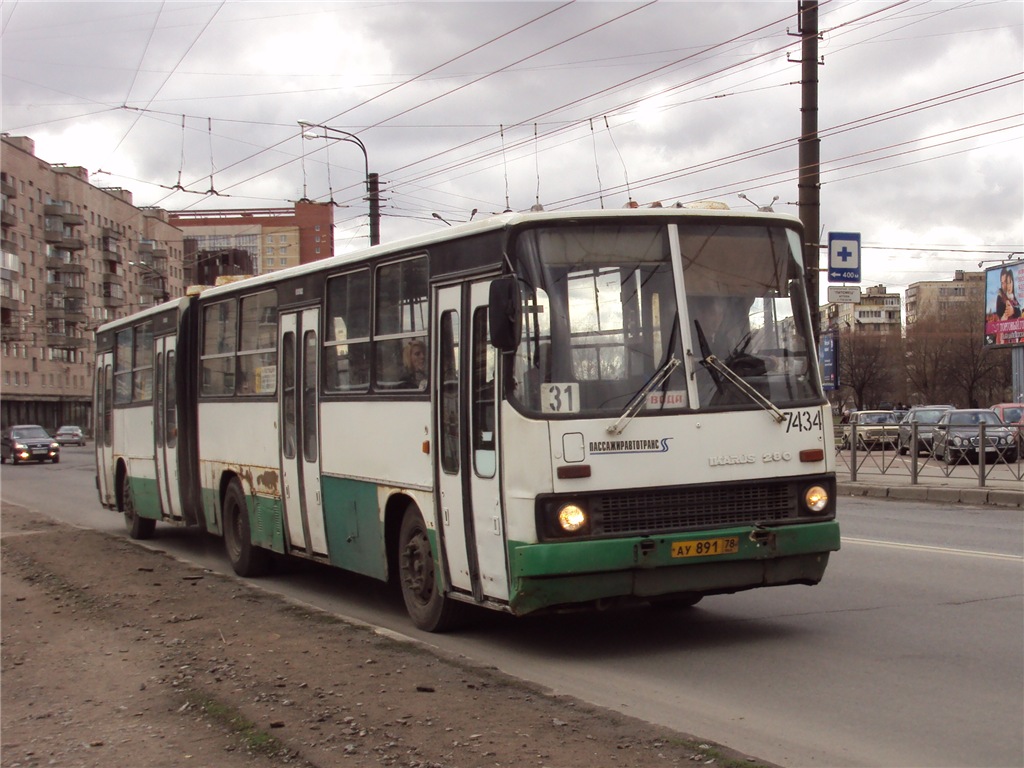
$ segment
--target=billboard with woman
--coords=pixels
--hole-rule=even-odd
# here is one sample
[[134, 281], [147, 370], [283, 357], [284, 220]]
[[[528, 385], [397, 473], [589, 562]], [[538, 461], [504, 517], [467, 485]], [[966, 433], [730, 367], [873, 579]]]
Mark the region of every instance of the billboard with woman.
[[1024, 261], [1011, 264], [1006, 264], [986, 270], [986, 301], [985, 342], [986, 346], [1009, 346], [1024, 345], [1024, 316], [1022, 316], [1022, 297], [1024, 297]]

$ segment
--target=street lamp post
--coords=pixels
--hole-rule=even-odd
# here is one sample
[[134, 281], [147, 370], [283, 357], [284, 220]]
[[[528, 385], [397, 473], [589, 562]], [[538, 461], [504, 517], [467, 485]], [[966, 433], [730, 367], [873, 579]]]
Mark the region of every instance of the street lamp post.
[[[360, 138], [353, 133], [321, 124], [317, 124], [304, 121], [298, 121], [301, 128], [312, 128], [321, 129], [326, 133], [322, 136], [308, 133], [302, 133], [302, 138], [336, 138], [336, 140], [356, 145], [362, 152], [364, 159], [365, 180], [369, 205], [370, 233], [370, 246], [378, 245], [380, 241], [379, 177], [377, 173], [370, 173], [366, 146]], [[339, 135], [336, 137], [328, 136], [328, 132]]]

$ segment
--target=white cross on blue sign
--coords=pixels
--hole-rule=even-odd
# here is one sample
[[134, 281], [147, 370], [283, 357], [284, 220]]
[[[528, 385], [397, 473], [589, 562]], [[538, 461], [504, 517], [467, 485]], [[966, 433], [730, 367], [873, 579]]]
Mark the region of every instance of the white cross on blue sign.
[[860, 243], [861, 239], [860, 233], [833, 233], [828, 234], [829, 256], [828, 281], [832, 283], [860, 283], [861, 277]]

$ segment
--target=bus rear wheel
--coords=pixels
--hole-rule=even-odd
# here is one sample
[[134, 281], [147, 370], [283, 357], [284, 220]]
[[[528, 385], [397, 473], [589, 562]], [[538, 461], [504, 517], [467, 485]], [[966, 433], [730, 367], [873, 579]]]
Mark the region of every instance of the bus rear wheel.
[[229, 485], [225, 494], [223, 509], [223, 531], [226, 554], [233, 569], [237, 575], [244, 577], [257, 577], [265, 574], [269, 567], [270, 555], [268, 551], [253, 544], [250, 530], [248, 511], [243, 491], [238, 481], [234, 479]]
[[430, 632], [443, 632], [452, 629], [461, 624], [464, 617], [465, 606], [444, 595], [439, 585], [435, 568], [435, 560], [425, 524], [419, 511], [411, 506], [404, 514], [399, 536], [398, 551], [398, 568], [402, 595], [408, 612], [417, 628]]
[[124, 518], [129, 537], [136, 540], [150, 539], [154, 535], [156, 521], [151, 518], [140, 517], [136, 509], [129, 479], [126, 472], [121, 478], [121, 495]]

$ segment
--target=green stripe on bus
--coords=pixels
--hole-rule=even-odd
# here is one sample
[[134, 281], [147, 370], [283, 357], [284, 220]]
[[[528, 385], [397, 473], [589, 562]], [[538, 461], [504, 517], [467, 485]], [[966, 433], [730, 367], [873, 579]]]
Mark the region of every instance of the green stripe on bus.
[[839, 550], [839, 523], [830, 522], [768, 528], [774, 543], [758, 544], [750, 539], [751, 527], [723, 529], [708, 532], [582, 541], [565, 541], [536, 544], [509, 543], [512, 578], [560, 575], [677, 565], [681, 562], [670, 555], [672, 542], [739, 536], [739, 551], [735, 554], [686, 559], [689, 563], [711, 560], [767, 559], [788, 555]]

